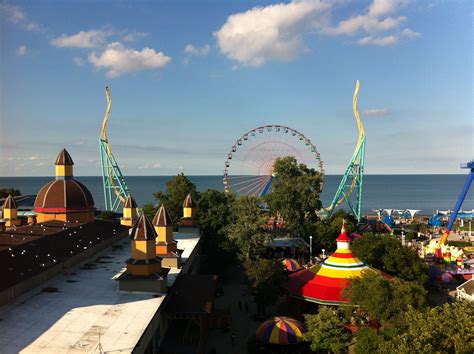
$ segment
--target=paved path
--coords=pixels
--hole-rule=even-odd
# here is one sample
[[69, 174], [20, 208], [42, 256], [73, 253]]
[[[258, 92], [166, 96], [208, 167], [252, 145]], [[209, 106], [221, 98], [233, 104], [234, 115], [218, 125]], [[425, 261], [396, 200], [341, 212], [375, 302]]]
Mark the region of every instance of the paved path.
[[[217, 354], [243, 354], [247, 353], [247, 345], [248, 341], [254, 334], [259, 325], [263, 321], [256, 321], [251, 317], [258, 311], [254, 303], [247, 285], [243, 283], [245, 278], [242, 269], [236, 267], [230, 271], [227, 282], [223, 284], [224, 290], [224, 296], [215, 299], [215, 307], [219, 309], [228, 309], [231, 314], [231, 321], [230, 330], [224, 333], [222, 330], [210, 330], [207, 344], [208, 352], [214, 347]], [[232, 345], [231, 337], [231, 333], [235, 333], [235, 346]], [[248, 314], [244, 311], [246, 301], [249, 307]], [[239, 311], [238, 301], [242, 301], [242, 311]], [[273, 309], [269, 308], [266, 313], [271, 314]]]

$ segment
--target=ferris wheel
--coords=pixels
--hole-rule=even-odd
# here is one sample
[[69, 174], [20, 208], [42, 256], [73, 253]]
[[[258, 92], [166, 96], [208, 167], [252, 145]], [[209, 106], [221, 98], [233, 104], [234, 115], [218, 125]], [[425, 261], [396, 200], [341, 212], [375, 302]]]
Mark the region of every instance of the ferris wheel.
[[273, 170], [275, 161], [279, 158], [289, 156], [295, 157], [298, 162], [302, 163], [324, 175], [323, 163], [316, 148], [307, 137], [298, 131], [289, 127], [280, 125], [264, 125], [251, 130], [241, 136], [232, 147], [225, 162], [223, 181], [225, 192], [230, 192], [262, 197], [270, 192], [275, 175]]

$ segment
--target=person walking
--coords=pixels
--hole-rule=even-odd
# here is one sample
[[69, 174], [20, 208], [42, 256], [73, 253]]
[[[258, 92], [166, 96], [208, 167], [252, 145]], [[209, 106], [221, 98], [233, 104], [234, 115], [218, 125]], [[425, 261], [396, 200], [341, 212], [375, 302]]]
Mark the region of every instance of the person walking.
[[235, 345], [235, 338], [236, 340], [235, 335], [232, 331], [231, 337], [232, 347], [236, 346]]

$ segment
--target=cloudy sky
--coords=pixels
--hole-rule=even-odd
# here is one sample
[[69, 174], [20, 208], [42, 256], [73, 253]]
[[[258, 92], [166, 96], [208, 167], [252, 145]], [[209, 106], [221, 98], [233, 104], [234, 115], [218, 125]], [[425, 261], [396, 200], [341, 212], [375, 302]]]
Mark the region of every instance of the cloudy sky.
[[168, 175], [183, 171], [187, 174], [221, 174], [226, 156], [235, 140], [246, 131], [262, 124], [284, 124], [303, 132], [319, 149], [327, 174], [343, 173], [356, 142], [357, 132], [351, 106], [355, 80], [360, 79], [359, 110], [367, 132], [366, 172], [371, 174], [416, 173], [460, 173], [459, 164], [473, 157], [472, 20], [472, 1], [359, 0], [355, 1], [296, 0], [281, 2], [255, 1], [0, 1], [0, 176], [18, 176], [52, 175], [54, 158], [62, 147], [67, 147], [75, 161], [75, 172], [79, 175], [100, 175], [98, 142], [100, 127], [106, 106], [104, 87], [110, 85], [113, 102], [108, 134], [115, 155], [125, 175]]

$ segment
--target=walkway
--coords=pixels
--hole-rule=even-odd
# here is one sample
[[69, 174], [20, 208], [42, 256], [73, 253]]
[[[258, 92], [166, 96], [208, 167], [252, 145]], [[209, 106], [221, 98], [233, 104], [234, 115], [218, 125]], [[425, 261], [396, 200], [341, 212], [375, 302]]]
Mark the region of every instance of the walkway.
[[[255, 333], [261, 321], [252, 318], [257, 313], [257, 309], [248, 289], [248, 285], [244, 283], [245, 277], [241, 268], [236, 267], [229, 271], [227, 281], [223, 284], [224, 292], [223, 296], [215, 299], [215, 307], [219, 309], [228, 309], [231, 314], [231, 321], [230, 330], [226, 332], [222, 330], [211, 330], [209, 334], [207, 347], [209, 352], [214, 347], [217, 354], [243, 354], [247, 353], [247, 345], [248, 341]], [[235, 333], [235, 345], [232, 347], [231, 334]], [[238, 301], [242, 301], [242, 311], [239, 311]], [[248, 305], [248, 312], [245, 312], [245, 301]], [[273, 309], [268, 307], [267, 313], [271, 314]]]

